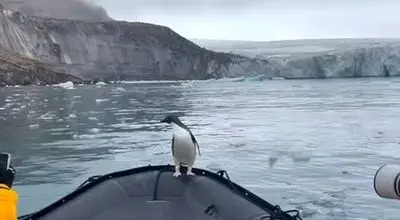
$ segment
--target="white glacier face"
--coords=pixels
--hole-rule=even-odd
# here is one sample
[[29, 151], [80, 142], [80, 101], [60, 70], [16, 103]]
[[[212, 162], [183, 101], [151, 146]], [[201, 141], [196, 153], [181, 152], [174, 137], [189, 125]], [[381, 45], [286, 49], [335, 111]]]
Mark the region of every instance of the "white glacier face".
[[[325, 78], [358, 77], [400, 76], [400, 39], [330, 39], [328, 40], [309, 40], [287, 41], [265, 42], [218, 41], [196, 40], [199, 44], [213, 50], [225, 52], [233, 51], [232, 52], [268, 61], [268, 64], [258, 71], [268, 77], [301, 78]], [[268, 71], [262, 72], [264, 68]]]
[[389, 76], [400, 76], [400, 43], [399, 45], [389, 46], [381, 46], [365, 48], [359, 48], [339, 51], [319, 53], [319, 54], [299, 56], [290, 58], [286, 61], [276, 58], [276, 65], [280, 76], [288, 78], [328, 78], [351, 77], [366, 77]]

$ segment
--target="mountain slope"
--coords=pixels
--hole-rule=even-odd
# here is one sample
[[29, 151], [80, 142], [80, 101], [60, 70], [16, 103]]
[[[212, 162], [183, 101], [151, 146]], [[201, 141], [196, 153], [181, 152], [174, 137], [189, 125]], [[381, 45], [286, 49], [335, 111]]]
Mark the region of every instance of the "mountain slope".
[[54, 19], [26, 16], [20, 13], [15, 13], [4, 11], [0, 16], [0, 34], [6, 37], [0, 39], [0, 47], [22, 53], [33, 59], [67, 68], [72, 74], [85, 79], [124, 80], [164, 80], [187, 79], [203, 79], [242, 75], [247, 73], [263, 71], [267, 61], [223, 53], [218, 53], [204, 49], [179, 35], [167, 27], [144, 23], [117, 21], [94, 22]]
[[39, 85], [54, 84], [62, 82], [71, 81], [76, 83], [80, 83], [83, 81], [78, 78], [68, 74], [65, 74], [62, 70], [50, 65], [44, 64], [35, 60], [29, 58], [21, 54], [16, 53], [9, 51], [5, 51], [0, 49], [0, 86], [13, 85], [28, 85], [32, 84]]

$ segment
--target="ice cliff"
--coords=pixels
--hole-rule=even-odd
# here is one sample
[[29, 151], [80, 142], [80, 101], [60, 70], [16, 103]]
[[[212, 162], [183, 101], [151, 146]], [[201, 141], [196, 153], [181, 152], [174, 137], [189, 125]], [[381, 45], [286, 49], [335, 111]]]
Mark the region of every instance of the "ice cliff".
[[20, 13], [4, 10], [0, 15], [0, 47], [12, 51], [18, 52], [38, 61], [62, 67], [68, 72], [83, 79], [124, 80], [164, 80], [187, 79], [200, 79], [217, 78], [242, 75], [251, 72], [261, 72], [265, 66], [265, 60], [247, 58], [242, 56], [223, 53], [219, 53], [204, 49], [179, 35], [167, 27], [144, 23], [134, 23], [119, 21], [90, 22], [86, 21], [55, 19], [27, 16]]
[[284, 58], [274, 58], [269, 61], [275, 64], [275, 70], [273, 75], [288, 78], [334, 78], [357, 77], [379, 77], [400, 76], [400, 43], [399, 45], [385, 46], [379, 46], [364, 48], [352, 49], [341, 51], [335, 51], [326, 53], [320, 53], [312, 55], [308, 55]]
[[199, 44], [207, 47], [216, 51], [237, 53], [251, 57], [255, 57], [268, 60], [268, 64], [269, 68], [266, 68], [268, 72], [264, 73], [267, 77], [304, 78], [327, 78], [362, 77], [379, 77], [400, 76], [400, 39], [323, 39], [319, 40], [305, 40], [262, 42], [228, 41], [222, 41], [194, 40]]

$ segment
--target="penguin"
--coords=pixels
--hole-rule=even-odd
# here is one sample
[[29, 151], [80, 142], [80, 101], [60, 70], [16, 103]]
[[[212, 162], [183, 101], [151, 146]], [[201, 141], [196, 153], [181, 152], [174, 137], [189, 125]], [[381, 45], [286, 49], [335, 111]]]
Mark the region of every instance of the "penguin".
[[193, 164], [196, 158], [196, 146], [200, 157], [201, 155], [198, 143], [196, 139], [189, 128], [181, 122], [179, 118], [175, 115], [170, 115], [166, 116], [160, 123], [167, 123], [172, 125], [172, 129], [173, 131], [171, 148], [173, 159], [174, 157], [175, 170], [174, 177], [178, 177], [181, 176], [180, 167], [183, 166], [187, 166], [187, 175], [193, 176], [195, 175], [192, 171]]

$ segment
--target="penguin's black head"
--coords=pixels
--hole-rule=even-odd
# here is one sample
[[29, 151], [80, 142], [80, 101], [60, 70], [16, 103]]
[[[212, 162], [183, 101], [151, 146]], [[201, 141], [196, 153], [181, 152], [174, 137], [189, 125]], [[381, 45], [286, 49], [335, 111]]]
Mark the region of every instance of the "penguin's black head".
[[164, 119], [159, 122], [164, 123], [169, 123], [167, 124], [173, 123], [178, 124], [180, 121], [177, 115], [176, 115], [170, 114], [172, 115], [167, 115]]

